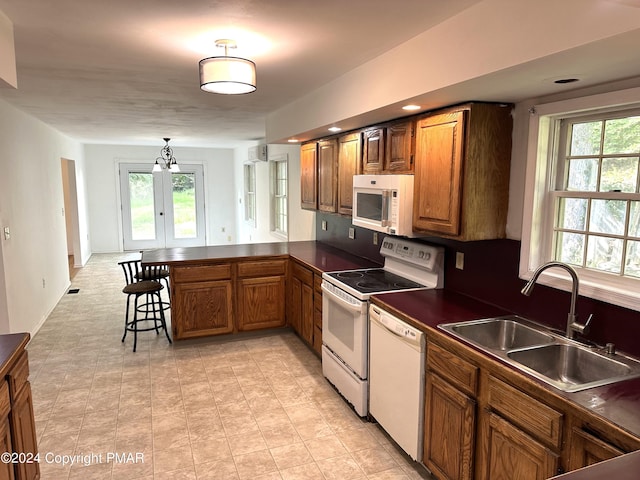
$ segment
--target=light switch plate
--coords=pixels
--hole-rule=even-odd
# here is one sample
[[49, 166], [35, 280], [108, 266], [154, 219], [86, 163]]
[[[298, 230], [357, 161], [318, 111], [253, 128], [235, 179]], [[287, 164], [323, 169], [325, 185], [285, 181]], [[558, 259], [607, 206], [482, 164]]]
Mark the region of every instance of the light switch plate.
[[10, 230], [8, 226], [4, 227], [4, 236], [5, 240], [9, 240], [10, 238]]
[[321, 223], [321, 227], [323, 231], [326, 231], [327, 229], [327, 221], [325, 220], [324, 219]]
[[355, 229], [354, 227], [350, 227], [348, 233], [348, 237], [351, 239], [355, 239]]
[[464, 253], [462, 252], [456, 252], [456, 261], [455, 268], [458, 269], [463, 270], [464, 268]]

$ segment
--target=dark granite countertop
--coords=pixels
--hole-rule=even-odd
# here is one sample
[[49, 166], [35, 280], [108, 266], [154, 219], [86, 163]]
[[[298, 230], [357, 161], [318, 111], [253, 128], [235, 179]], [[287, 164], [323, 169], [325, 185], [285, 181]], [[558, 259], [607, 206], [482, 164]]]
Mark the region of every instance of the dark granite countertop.
[[212, 246], [202, 247], [181, 247], [160, 249], [144, 251], [142, 255], [142, 263], [148, 265], [166, 264], [171, 265], [184, 265], [235, 260], [281, 257], [290, 256], [306, 264], [318, 273], [370, 267], [380, 267], [378, 263], [356, 256], [322, 243], [313, 241], [303, 241], [299, 242], [285, 242]]

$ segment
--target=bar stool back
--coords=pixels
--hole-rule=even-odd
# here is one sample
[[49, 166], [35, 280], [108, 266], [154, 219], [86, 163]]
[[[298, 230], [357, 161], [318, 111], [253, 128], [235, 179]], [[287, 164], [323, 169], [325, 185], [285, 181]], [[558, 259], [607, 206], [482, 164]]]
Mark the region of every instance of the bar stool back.
[[[172, 343], [167, 330], [162, 301], [160, 293], [164, 287], [158, 281], [152, 280], [137, 280], [142, 277], [142, 270], [140, 260], [131, 260], [117, 263], [122, 267], [125, 276], [126, 284], [122, 291], [127, 295], [127, 299], [125, 317], [125, 327], [122, 342], [124, 342], [128, 331], [134, 332], [134, 340], [133, 351], [136, 352], [137, 342], [137, 335], [139, 331], [146, 331], [155, 330], [157, 335], [162, 328], [169, 342]], [[130, 301], [132, 296], [134, 297], [133, 317], [130, 321]], [[142, 328], [138, 325], [143, 322], [151, 322], [152, 326], [147, 326]], [[140, 298], [144, 296], [144, 303], [139, 302]]]

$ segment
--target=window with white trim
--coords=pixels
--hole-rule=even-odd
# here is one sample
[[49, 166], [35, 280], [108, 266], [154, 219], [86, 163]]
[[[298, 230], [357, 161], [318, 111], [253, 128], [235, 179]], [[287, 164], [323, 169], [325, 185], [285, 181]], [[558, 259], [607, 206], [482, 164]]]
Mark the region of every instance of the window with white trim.
[[[536, 106], [531, 110], [530, 135], [520, 271], [521, 278], [529, 278], [533, 269], [546, 261], [557, 260], [574, 266], [580, 276], [580, 294], [640, 311], [639, 293], [640, 289], [640, 117], [639, 88]], [[543, 274], [542, 283], [562, 289], [570, 289], [568, 276], [551, 268]]]
[[254, 163], [246, 163], [244, 166], [244, 220], [251, 225], [255, 227], [256, 223], [256, 167]]
[[580, 267], [627, 277], [640, 277], [640, 198], [639, 191], [640, 117], [637, 112], [612, 112], [603, 114], [561, 120], [558, 159], [557, 187], [552, 193], [555, 214], [552, 255], [553, 259]]
[[286, 154], [270, 159], [271, 167], [271, 230], [277, 234], [287, 237], [288, 227], [287, 194], [288, 190], [288, 157]]

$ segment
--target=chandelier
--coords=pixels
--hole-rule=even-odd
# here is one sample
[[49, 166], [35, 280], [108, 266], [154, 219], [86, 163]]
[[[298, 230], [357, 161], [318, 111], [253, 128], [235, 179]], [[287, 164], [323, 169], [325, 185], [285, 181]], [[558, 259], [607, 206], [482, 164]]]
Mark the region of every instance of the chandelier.
[[203, 91], [213, 93], [233, 95], [250, 93], [256, 90], [256, 66], [253, 61], [242, 58], [228, 56], [228, 49], [237, 47], [235, 41], [227, 39], [220, 39], [215, 42], [216, 46], [224, 49], [224, 56], [210, 57], [203, 59], [199, 62], [200, 82], [200, 87]]
[[167, 169], [171, 172], [180, 172], [180, 169], [177, 163], [176, 159], [173, 155], [173, 150], [169, 146], [170, 138], [162, 138], [166, 143], [164, 147], [161, 150], [160, 156], [156, 157], [155, 163], [153, 167], [152, 172], [161, 172], [163, 168]]

